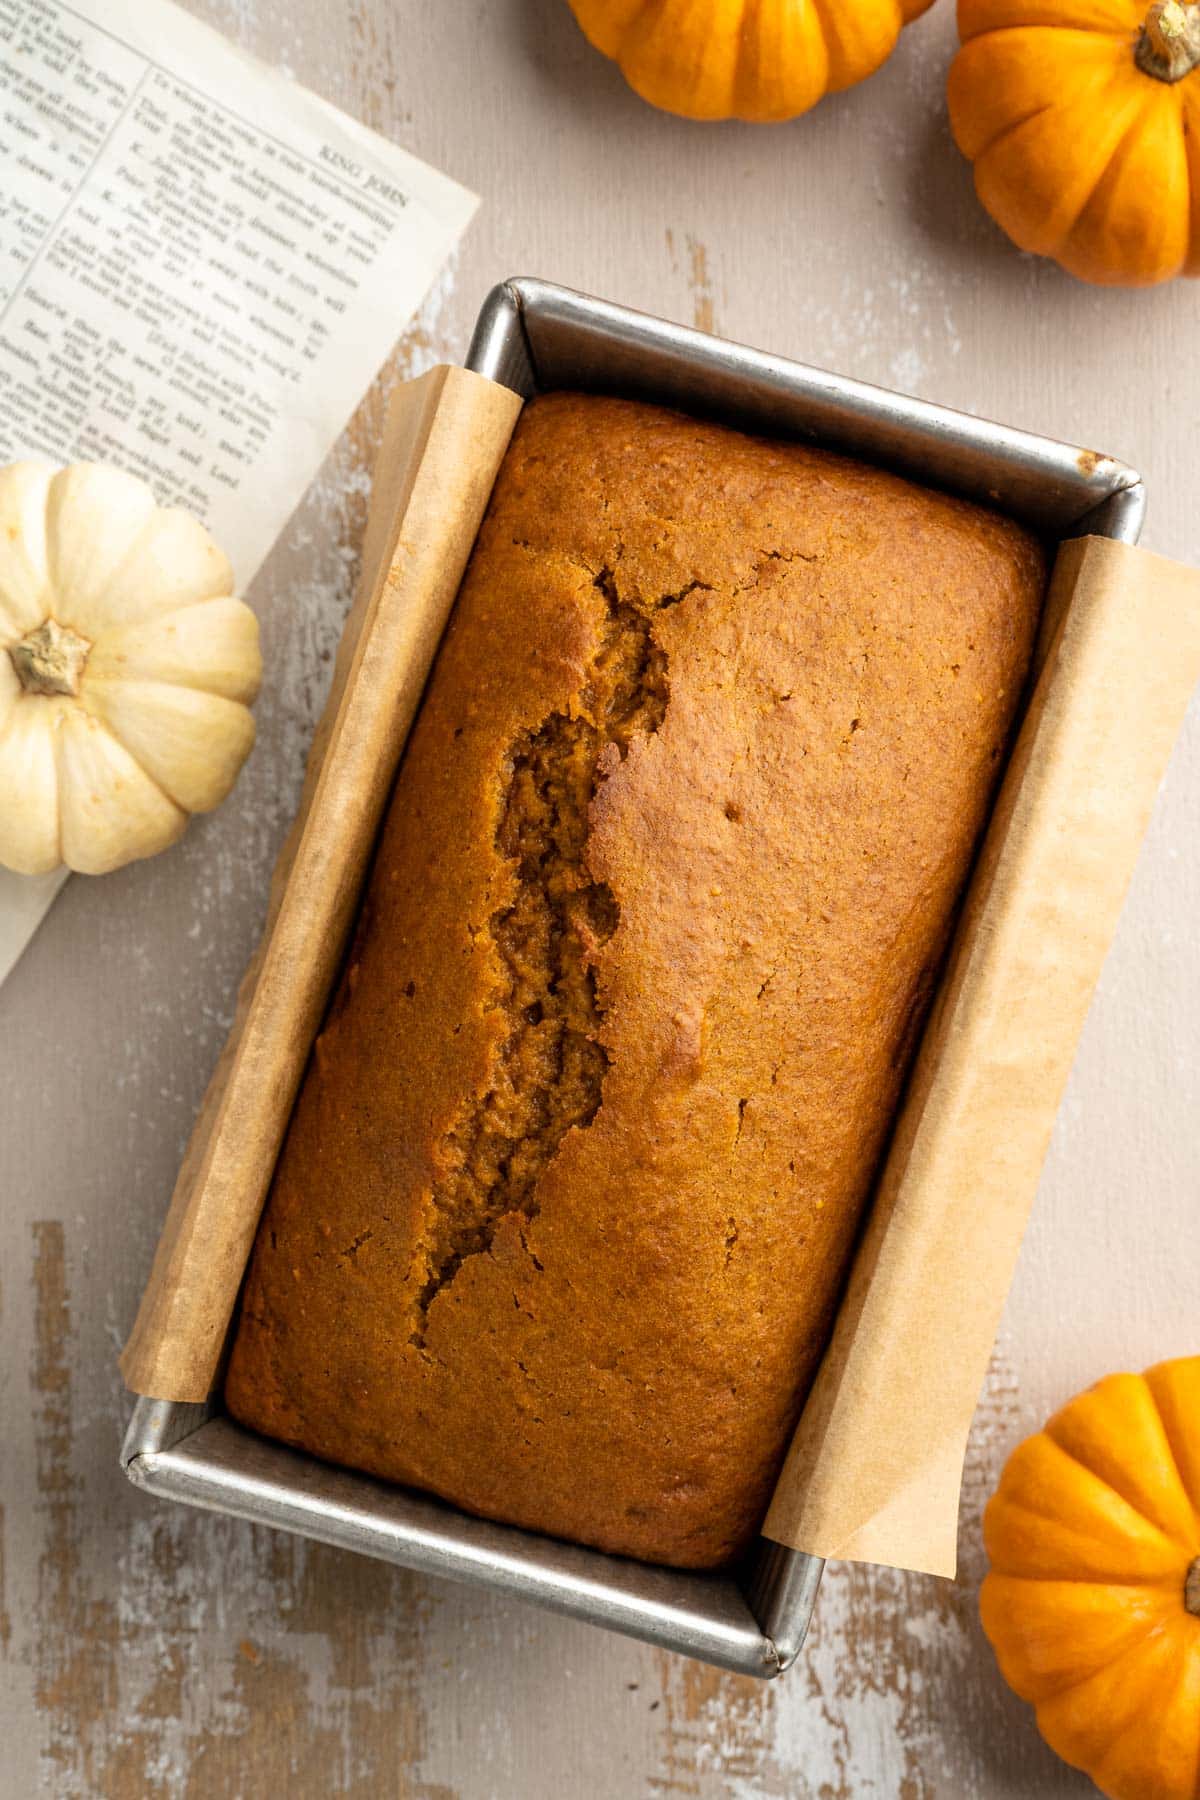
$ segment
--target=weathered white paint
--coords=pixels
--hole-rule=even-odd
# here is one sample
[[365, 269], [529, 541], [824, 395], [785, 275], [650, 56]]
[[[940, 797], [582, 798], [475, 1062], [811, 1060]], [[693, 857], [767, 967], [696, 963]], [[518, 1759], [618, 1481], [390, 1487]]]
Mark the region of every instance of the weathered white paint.
[[[1194, 1276], [1200, 1250], [1200, 712], [1194, 711], [1171, 768], [1078, 1058], [973, 1440], [964, 1493], [959, 1585], [849, 1568], [829, 1572], [810, 1649], [784, 1685], [763, 1689], [576, 1626], [239, 1526], [157, 1506], [128, 1490], [114, 1462], [126, 1408], [113, 1360], [143, 1282], [172, 1178], [262, 914], [268, 870], [291, 810], [352, 580], [381, 398], [375, 391], [255, 585], [269, 667], [255, 754], [230, 804], [168, 855], [97, 883], [74, 882], [0, 996], [0, 1793], [17, 1797], [421, 1796], [423, 1800], [765, 1796], [770, 1800], [1012, 1800], [1091, 1791], [1053, 1760], [997, 1679], [975, 1620], [980, 1510], [1006, 1450], [1050, 1408], [1103, 1370], [1198, 1348]], [[699, 128], [650, 113], [586, 47], [561, 0], [471, 0], [432, 8], [411, 0], [192, 0], [195, 12], [481, 192], [486, 203], [458, 265], [399, 354], [398, 368], [461, 354], [483, 291], [505, 273], [538, 273], [808, 359], [1117, 453], [1142, 467], [1151, 485], [1150, 545], [1200, 562], [1192, 444], [1200, 380], [1178, 351], [1194, 342], [1194, 288], [1141, 295], [1093, 292], [1011, 250], [980, 212], [948, 137], [941, 95], [954, 18], [942, 0], [874, 82], [784, 129]]]

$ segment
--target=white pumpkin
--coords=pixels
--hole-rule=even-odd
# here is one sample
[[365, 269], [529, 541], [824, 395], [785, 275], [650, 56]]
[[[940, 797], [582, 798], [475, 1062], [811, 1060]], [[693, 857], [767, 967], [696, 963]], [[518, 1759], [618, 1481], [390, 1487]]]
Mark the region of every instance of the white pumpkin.
[[147, 483], [107, 465], [82, 463], [63, 468], [21, 461], [0, 470], [0, 864], [23, 874], [47, 873], [64, 864], [77, 872], [104, 873], [163, 849], [180, 836], [191, 813], [211, 810], [227, 795], [254, 741], [254, 725], [248, 706], [260, 689], [261, 665], [256, 618], [233, 593], [232, 567], [202, 525], [183, 509], [158, 507]]

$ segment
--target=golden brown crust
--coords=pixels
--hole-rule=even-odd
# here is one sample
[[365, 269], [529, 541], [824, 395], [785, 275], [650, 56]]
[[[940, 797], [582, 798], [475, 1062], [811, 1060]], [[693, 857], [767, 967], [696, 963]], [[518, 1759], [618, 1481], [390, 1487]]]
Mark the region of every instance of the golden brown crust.
[[989, 796], [1028, 661], [1045, 571], [1029, 534], [995, 515], [823, 453], [756, 440], [638, 403], [556, 394], [527, 407], [499, 478], [400, 774], [352, 957], [308, 1070], [255, 1249], [226, 1388], [236, 1418], [326, 1458], [433, 1491], [471, 1511], [682, 1567], [719, 1565], [744, 1545], [761, 1517], [814, 1362]]

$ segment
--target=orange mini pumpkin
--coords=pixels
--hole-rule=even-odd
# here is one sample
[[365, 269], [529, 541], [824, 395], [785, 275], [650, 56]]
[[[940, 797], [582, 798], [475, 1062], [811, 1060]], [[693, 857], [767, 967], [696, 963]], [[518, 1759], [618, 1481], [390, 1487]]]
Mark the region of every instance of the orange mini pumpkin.
[[1199, 1356], [1160, 1364], [1141, 1375], [1115, 1374], [1074, 1399], [1012, 1454], [985, 1514], [984, 1533], [991, 1566], [980, 1593], [982, 1621], [1008, 1685], [1034, 1707], [1043, 1737], [1065, 1761], [1084, 1770], [1111, 1800], [1196, 1800], [1200, 1790], [1200, 1360]]
[[963, 46], [949, 71], [948, 94], [951, 124], [958, 146], [973, 163], [976, 189], [982, 204], [1020, 248], [1054, 258], [1071, 273], [1092, 283], [1141, 286], [1200, 270], [1200, 4], [1138, 0], [959, 0], [958, 19]]
[[632, 89], [658, 108], [700, 121], [737, 117], [750, 122], [779, 122], [808, 111], [824, 94], [851, 87], [873, 73], [891, 55], [903, 26], [924, 12], [932, 0], [569, 0], [576, 17], [592, 45], [617, 63]]

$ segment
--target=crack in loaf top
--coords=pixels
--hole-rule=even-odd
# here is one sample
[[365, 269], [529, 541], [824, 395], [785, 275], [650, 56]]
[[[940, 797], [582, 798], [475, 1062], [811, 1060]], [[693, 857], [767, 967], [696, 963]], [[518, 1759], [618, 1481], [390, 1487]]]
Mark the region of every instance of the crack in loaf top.
[[611, 570], [604, 569], [593, 582], [607, 603], [609, 617], [571, 711], [556, 711], [534, 732], [523, 732], [505, 759], [511, 770], [496, 835], [496, 848], [515, 865], [516, 886], [511, 903], [491, 914], [488, 931], [504, 969], [504, 983], [493, 1004], [506, 1015], [507, 1031], [483, 1094], [466, 1100], [441, 1148], [427, 1252], [428, 1275], [418, 1297], [411, 1342], [424, 1349], [429, 1307], [469, 1257], [490, 1250], [498, 1224], [507, 1217], [537, 1217], [537, 1183], [569, 1130], [589, 1127], [599, 1107], [609, 1055], [599, 1035], [603, 1014], [596, 992], [596, 958], [619, 922], [619, 908], [609, 884], [591, 880], [585, 856], [590, 812], [610, 747], [623, 759], [636, 735], [658, 731], [668, 704], [666, 658], [653, 637], [651, 612], [675, 599], [672, 595], [652, 606], [620, 602]]
[[764, 442], [637, 403], [552, 394], [527, 407], [506, 458], [401, 768], [358, 937], [294, 1116], [248, 1281], [227, 1392], [238, 1417], [327, 1457], [430, 1488], [469, 1508], [620, 1551], [696, 1566], [719, 1561], [745, 1542], [761, 1512], [815, 1357], [994, 781], [1029, 655], [1044, 569], [1028, 534], [992, 514], [821, 452]]

